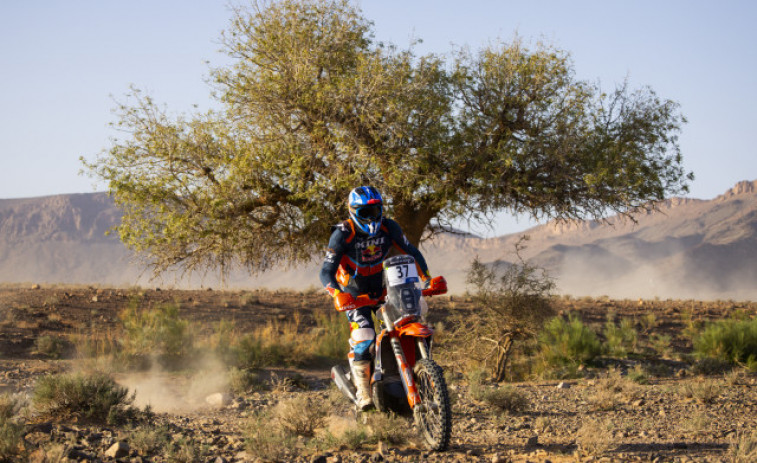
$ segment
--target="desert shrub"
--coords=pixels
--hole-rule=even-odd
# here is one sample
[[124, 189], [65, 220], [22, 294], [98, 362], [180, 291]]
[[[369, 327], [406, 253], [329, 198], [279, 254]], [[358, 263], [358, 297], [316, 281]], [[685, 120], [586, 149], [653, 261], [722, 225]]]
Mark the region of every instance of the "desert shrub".
[[605, 375], [597, 380], [594, 388], [587, 390], [587, 401], [594, 410], [601, 410], [606, 411], [616, 409], [620, 404], [627, 403], [637, 398], [640, 392], [638, 384], [628, 377], [623, 375], [618, 369], [610, 369]]
[[500, 387], [485, 389], [480, 393], [480, 399], [494, 409], [501, 412], [510, 413], [518, 413], [527, 410], [530, 406], [530, 401], [524, 393], [512, 386]]
[[190, 357], [193, 345], [193, 337], [189, 329], [188, 321], [179, 317], [179, 304], [163, 304], [151, 309], [140, 309], [137, 304], [133, 303], [119, 315], [124, 328], [123, 346], [125, 355], [138, 359], [156, 357], [164, 367], [183, 366], [184, 361]]
[[320, 312], [315, 313], [316, 328], [311, 334], [315, 336], [313, 354], [331, 359], [342, 359], [346, 358], [349, 350], [349, 346], [348, 342], [350, 330], [350, 326], [344, 315], [331, 310], [326, 313]]
[[669, 358], [672, 352], [671, 349], [671, 335], [656, 333], [649, 337], [649, 345], [653, 352], [663, 358]]
[[178, 463], [192, 463], [203, 460], [201, 458], [202, 452], [199, 443], [190, 437], [182, 435], [171, 444], [165, 448], [167, 461]]
[[575, 437], [580, 450], [584, 454], [597, 457], [605, 453], [613, 447], [613, 425], [611, 420], [588, 419], [590, 420], [584, 420], [582, 425], [578, 430]]
[[623, 318], [619, 324], [615, 324], [614, 315], [610, 314], [604, 327], [603, 334], [605, 338], [605, 348], [608, 355], [615, 357], [626, 358], [629, 354], [634, 352], [636, 345], [638, 336], [631, 319], [627, 318]]
[[732, 369], [733, 365], [728, 361], [718, 358], [708, 357], [704, 357], [695, 361], [691, 367], [691, 371], [695, 374], [700, 375], [712, 375], [721, 374]]
[[246, 423], [243, 433], [245, 440], [245, 446], [248, 452], [253, 456], [265, 461], [283, 461], [287, 455], [288, 449], [296, 443], [296, 438], [284, 432], [276, 423], [272, 418], [269, 410], [257, 411]]
[[702, 381], [690, 381], [683, 384], [680, 391], [681, 395], [686, 398], [694, 400], [701, 403], [708, 404], [715, 402], [722, 392], [722, 384], [717, 381], [710, 379], [706, 379]]
[[276, 407], [276, 419], [281, 429], [286, 433], [294, 436], [313, 437], [316, 430], [325, 426], [329, 410], [327, 402], [316, 400], [304, 395], [299, 395], [298, 397], [282, 402]]
[[707, 324], [699, 335], [695, 337], [693, 341], [695, 352], [699, 358], [709, 357], [723, 360], [736, 364], [746, 364], [757, 362], [757, 318], [748, 320], [733, 319], [721, 320]]
[[521, 256], [521, 251], [525, 248], [523, 242], [529, 238], [523, 236], [515, 246], [515, 262], [504, 266], [486, 265], [476, 257], [468, 270], [466, 281], [473, 289], [472, 296], [477, 309], [462, 314], [458, 313], [453, 315], [452, 324], [457, 327], [453, 335], [456, 339], [455, 344], [464, 351], [465, 357], [471, 357], [479, 362], [489, 366], [494, 380], [500, 382], [505, 380], [515, 343], [536, 337], [545, 322], [555, 313], [552, 305], [551, 294], [555, 287], [554, 280], [549, 277], [544, 270], [525, 261]]
[[407, 443], [411, 436], [412, 428], [409, 422], [404, 418], [392, 414], [378, 413], [373, 413], [367, 416], [366, 425], [367, 429], [370, 433], [373, 440], [377, 441], [381, 441], [391, 445], [401, 446]]
[[88, 374], [82, 373], [53, 374], [41, 377], [36, 383], [33, 392], [33, 403], [36, 410], [52, 419], [60, 420], [67, 419], [81, 419], [114, 424], [125, 422], [136, 418], [138, 410], [131, 405], [135, 397], [134, 393], [130, 395], [128, 389], [118, 385], [111, 377], [103, 373], [97, 372]]
[[38, 337], [35, 341], [36, 352], [55, 359], [60, 358], [65, 348], [65, 343], [63, 339], [54, 336], [46, 335]]
[[128, 441], [130, 446], [144, 455], [155, 454], [163, 454], [167, 453], [171, 442], [170, 432], [168, 426], [155, 426], [150, 425], [146, 426], [141, 426], [133, 428], [129, 433]]
[[0, 461], [14, 461], [14, 458], [20, 455], [23, 447], [23, 442], [24, 426], [14, 419], [18, 412], [19, 404], [15, 398], [3, 393], [0, 397]]
[[649, 372], [640, 365], [635, 365], [634, 368], [628, 371], [628, 379], [632, 381], [637, 384], [644, 385], [649, 384]]
[[748, 463], [757, 461], [757, 431], [753, 430], [743, 430], [738, 432], [732, 437], [728, 452], [729, 456], [729, 461], [733, 463]]
[[556, 317], [549, 321], [539, 337], [540, 350], [539, 354], [547, 367], [583, 364], [589, 363], [601, 353], [601, 345], [595, 333], [574, 314], [570, 314], [568, 320], [561, 317]]
[[260, 376], [260, 375], [253, 371], [245, 369], [240, 369], [235, 367], [231, 367], [228, 372], [229, 388], [236, 394], [243, 394], [256, 391], [262, 391], [266, 389], [266, 385]]

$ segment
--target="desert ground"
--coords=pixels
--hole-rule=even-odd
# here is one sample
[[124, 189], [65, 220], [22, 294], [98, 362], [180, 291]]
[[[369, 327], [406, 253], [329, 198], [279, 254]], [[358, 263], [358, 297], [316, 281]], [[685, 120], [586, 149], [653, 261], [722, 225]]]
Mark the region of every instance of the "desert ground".
[[[105, 346], [85, 351], [84, 347], [124, 337], [123, 311], [172, 304], [187, 323], [195, 340], [208, 339], [223, 325], [238, 334], [287, 326], [295, 318], [298, 331], [312, 334], [318, 317], [333, 312], [329, 298], [322, 292], [180, 290], [31, 285], [0, 286], [0, 391], [23, 405], [14, 419], [23, 425], [22, 437], [7, 458], [11, 461], [107, 461], [140, 462], [185, 461], [230, 462], [256, 461], [339, 462], [395, 461], [400, 462], [570, 462], [585, 461], [722, 462], [751, 461], [757, 425], [757, 376], [747, 368], [709, 369], [693, 359], [689, 330], [701, 323], [734, 315], [755, 317], [757, 304], [728, 301], [622, 300], [603, 298], [555, 298], [556, 309], [563, 315], [576, 314], [587, 324], [600, 330], [610, 313], [632, 321], [640, 344], [657, 340], [657, 356], [629, 355], [618, 358], [602, 358], [588, 366], [581, 365], [571, 379], [518, 378], [506, 384], [495, 384], [483, 377], [476, 383], [459, 358], [446, 360], [441, 347], [436, 359], [445, 369], [454, 414], [450, 450], [440, 453], [429, 452], [414, 435], [410, 421], [394, 418], [389, 425], [404, 428], [405, 435], [362, 440], [349, 430], [364, 429], [370, 435], [374, 413], [358, 416], [330, 382], [328, 362], [318, 361], [257, 367], [249, 387], [233, 387], [228, 366], [210, 356], [172, 368], [153, 364], [123, 366], [109, 360]], [[110, 424], [68, 416], [48, 416], [33, 408], [34, 387], [44, 376], [95, 369], [104, 371], [135, 393], [134, 406], [151, 408], [132, 423]], [[313, 438], [301, 435], [284, 440], [260, 440], [262, 430], [275, 428], [282, 406], [304, 399], [328, 408]], [[452, 313], [477, 309], [469, 296], [431, 298], [429, 318], [443, 339]], [[481, 390], [508, 388], [518, 400], [507, 410], [481, 400]]]

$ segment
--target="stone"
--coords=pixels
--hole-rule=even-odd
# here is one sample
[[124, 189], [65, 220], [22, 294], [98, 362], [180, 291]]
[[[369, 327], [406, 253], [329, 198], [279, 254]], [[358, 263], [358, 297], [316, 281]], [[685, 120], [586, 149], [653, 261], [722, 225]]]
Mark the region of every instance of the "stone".
[[32, 290], [35, 290], [40, 289], [40, 285], [38, 284], [33, 284], [31, 287]]
[[538, 440], [538, 436], [534, 435], [527, 440], [526, 445], [527, 446], [538, 446], [539, 444]]
[[210, 395], [205, 398], [206, 403], [212, 406], [217, 407], [223, 407], [228, 405], [231, 403], [232, 397], [228, 394], [218, 392], [220, 393], [215, 393]]
[[105, 456], [110, 458], [117, 459], [122, 458], [128, 455], [129, 451], [129, 446], [124, 442], [116, 442], [105, 452]]
[[217, 456], [213, 461], [213, 463], [228, 463], [228, 461], [224, 458], [220, 456]]
[[328, 458], [328, 457], [332, 455], [329, 453], [324, 454], [311, 456], [310, 463], [326, 463]]
[[91, 302], [98, 302], [98, 296], [96, 295], [91, 298]]
[[558, 389], [568, 389], [572, 386], [569, 383], [565, 382], [560, 382], [557, 386]]
[[504, 456], [499, 454], [496, 454], [492, 456], [491, 463], [508, 463], [512, 460]]

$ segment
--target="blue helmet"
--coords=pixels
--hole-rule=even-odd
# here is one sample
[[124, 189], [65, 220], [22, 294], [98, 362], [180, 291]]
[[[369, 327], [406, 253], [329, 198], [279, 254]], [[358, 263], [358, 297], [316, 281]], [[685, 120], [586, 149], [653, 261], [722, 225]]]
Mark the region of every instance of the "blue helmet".
[[359, 231], [372, 237], [377, 234], [381, 226], [383, 207], [383, 201], [379, 192], [374, 188], [370, 186], [364, 186], [353, 189], [350, 193], [348, 201], [349, 211], [349, 215]]

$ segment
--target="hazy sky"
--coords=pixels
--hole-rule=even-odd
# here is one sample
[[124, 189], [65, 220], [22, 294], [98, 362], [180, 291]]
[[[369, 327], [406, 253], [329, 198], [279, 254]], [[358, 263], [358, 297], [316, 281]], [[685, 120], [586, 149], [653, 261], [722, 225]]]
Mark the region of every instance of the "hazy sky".
[[[497, 38], [510, 40], [516, 31], [525, 41], [544, 40], [571, 53], [578, 78], [600, 82], [608, 91], [627, 77], [632, 88], [649, 85], [661, 96], [679, 102], [687, 119], [680, 140], [686, 168], [696, 174], [690, 197], [711, 199], [742, 179], [757, 180], [757, 160], [753, 137], [757, 121], [757, 1], [634, 0], [513, 1], [365, 0], [359, 3], [365, 16], [374, 21], [376, 38], [405, 47], [413, 37], [424, 40], [417, 52], [447, 53], [455, 44], [475, 48]], [[210, 66], [220, 66], [229, 61], [219, 51], [218, 37], [231, 18], [226, 2], [205, 0], [2, 0], [0, 8], [0, 199], [103, 190], [88, 177], [79, 175], [81, 154], [90, 159], [109, 145], [115, 100], [123, 100], [130, 84], [147, 92], [174, 112], [192, 111], [195, 103], [201, 109], [211, 108], [210, 89], [205, 82]], [[502, 219], [496, 231], [502, 233], [527, 228], [529, 222]]]

